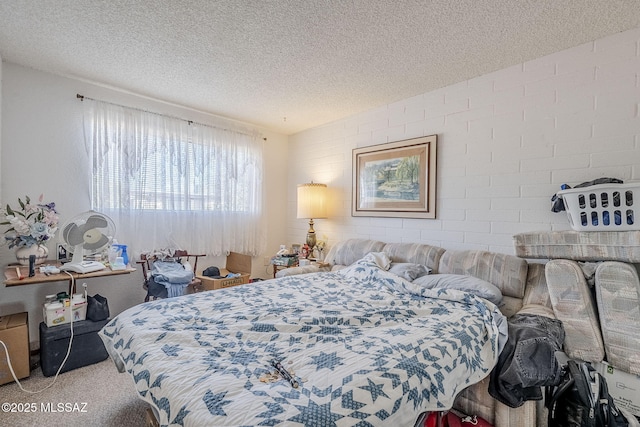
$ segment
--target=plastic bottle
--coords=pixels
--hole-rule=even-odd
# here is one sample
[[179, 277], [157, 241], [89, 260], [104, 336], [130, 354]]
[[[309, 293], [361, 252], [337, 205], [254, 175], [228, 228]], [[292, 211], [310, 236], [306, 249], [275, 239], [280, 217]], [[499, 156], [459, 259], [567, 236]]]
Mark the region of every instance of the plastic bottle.
[[71, 304], [71, 310], [74, 321], [85, 320], [86, 316], [86, 305], [83, 309], [82, 305], [85, 304], [85, 299], [84, 294], [80, 293], [75, 293], [77, 294], [73, 294]]
[[125, 266], [129, 264], [129, 260], [127, 252], [127, 245], [120, 245], [121, 249], [122, 247], [122, 251], [121, 255], [123, 259]]
[[113, 245], [108, 248], [108, 252], [107, 252], [109, 264], [113, 265], [116, 259], [119, 255], [119, 249], [114, 245]]
[[118, 256], [122, 257], [124, 265], [128, 265], [129, 264], [129, 260], [127, 252], [127, 245], [119, 244], [114, 244], [113, 246], [117, 248], [118, 248], [119, 252]]
[[45, 304], [43, 312], [43, 316], [48, 327], [64, 322], [65, 318], [65, 313], [63, 303], [56, 301]]

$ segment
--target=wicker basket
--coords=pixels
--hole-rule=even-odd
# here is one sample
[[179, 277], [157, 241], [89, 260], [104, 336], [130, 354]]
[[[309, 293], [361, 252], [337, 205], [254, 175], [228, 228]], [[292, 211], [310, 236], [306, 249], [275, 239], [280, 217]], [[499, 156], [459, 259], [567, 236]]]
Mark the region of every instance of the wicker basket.
[[557, 193], [563, 199], [572, 229], [578, 231], [619, 231], [640, 230], [640, 221], [636, 220], [635, 204], [636, 194], [640, 199], [640, 183], [629, 183], [625, 184], [600, 184], [587, 187], [562, 190]]

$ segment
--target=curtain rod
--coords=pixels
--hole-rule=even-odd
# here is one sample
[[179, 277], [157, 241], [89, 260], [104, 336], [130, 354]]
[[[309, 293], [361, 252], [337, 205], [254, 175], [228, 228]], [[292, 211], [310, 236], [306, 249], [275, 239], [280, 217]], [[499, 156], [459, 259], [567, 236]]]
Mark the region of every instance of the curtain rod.
[[[197, 122], [179, 117], [170, 115], [163, 114], [139, 108], [127, 106], [107, 101], [99, 100], [85, 96], [80, 94], [76, 94], [76, 98], [83, 102], [85, 99], [100, 102], [106, 103], [107, 104], [130, 109], [164, 117], [168, 117], [186, 122], [190, 125], [195, 124], [201, 126], [213, 128], [231, 132], [234, 132], [250, 136], [249, 133], [236, 130], [228, 129], [218, 126]], [[265, 141], [267, 141], [266, 137], [261, 138]]]

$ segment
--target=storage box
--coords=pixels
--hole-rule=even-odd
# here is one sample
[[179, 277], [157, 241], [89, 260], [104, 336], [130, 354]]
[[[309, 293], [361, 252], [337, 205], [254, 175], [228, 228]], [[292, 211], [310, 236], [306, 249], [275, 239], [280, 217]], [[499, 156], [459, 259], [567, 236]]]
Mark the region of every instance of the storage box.
[[86, 319], [87, 302], [85, 301], [79, 303], [75, 303], [66, 307], [53, 307], [47, 304], [43, 305], [43, 315], [44, 323], [49, 327], [70, 323], [71, 318], [73, 315], [74, 322], [81, 321]]
[[220, 275], [224, 277], [229, 273], [238, 273], [240, 276], [228, 278], [223, 278], [217, 279], [201, 275], [195, 276], [202, 281], [202, 290], [214, 290], [226, 288], [249, 283], [250, 279], [251, 265], [251, 257], [249, 256], [233, 252], [232, 252], [227, 256], [225, 269], [220, 269]]
[[276, 256], [271, 259], [271, 263], [272, 265], [283, 266], [290, 266], [297, 265], [298, 261], [298, 257], [296, 256]]
[[[8, 315], [0, 317], [0, 338], [5, 344], [8, 350], [11, 365], [18, 379], [27, 378], [30, 374], [30, 361], [28, 323], [28, 314], [24, 312], [22, 313]], [[0, 385], [15, 381], [9, 368], [4, 347], [0, 346]]]
[[602, 184], [558, 191], [557, 195], [562, 197], [572, 229], [578, 231], [617, 231], [640, 230], [640, 221], [635, 211], [635, 198], [640, 198], [640, 183], [629, 183], [625, 184]]
[[624, 409], [636, 416], [640, 418], [640, 376], [627, 373], [616, 368], [610, 365], [606, 362], [601, 362], [597, 364], [597, 369], [605, 379], [607, 383], [609, 393], [612, 397], [617, 407]]
[[[110, 319], [106, 319], [102, 321], [96, 322], [88, 320], [73, 322], [73, 330], [74, 334], [70, 354], [60, 372], [64, 372], [99, 362], [108, 358], [108, 354], [98, 333]], [[39, 328], [40, 338], [40, 362], [44, 376], [51, 376], [56, 374], [67, 353], [71, 331], [69, 324], [49, 327], [42, 321]]]

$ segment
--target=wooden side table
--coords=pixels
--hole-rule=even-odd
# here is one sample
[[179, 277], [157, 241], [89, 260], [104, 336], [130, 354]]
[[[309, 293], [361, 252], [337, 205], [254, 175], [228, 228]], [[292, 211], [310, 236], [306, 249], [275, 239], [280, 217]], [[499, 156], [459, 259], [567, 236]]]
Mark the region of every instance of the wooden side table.
[[278, 271], [289, 268], [293, 267], [297, 267], [299, 265], [297, 261], [293, 264], [288, 266], [281, 265], [277, 265], [273, 264], [273, 277], [275, 278]]

